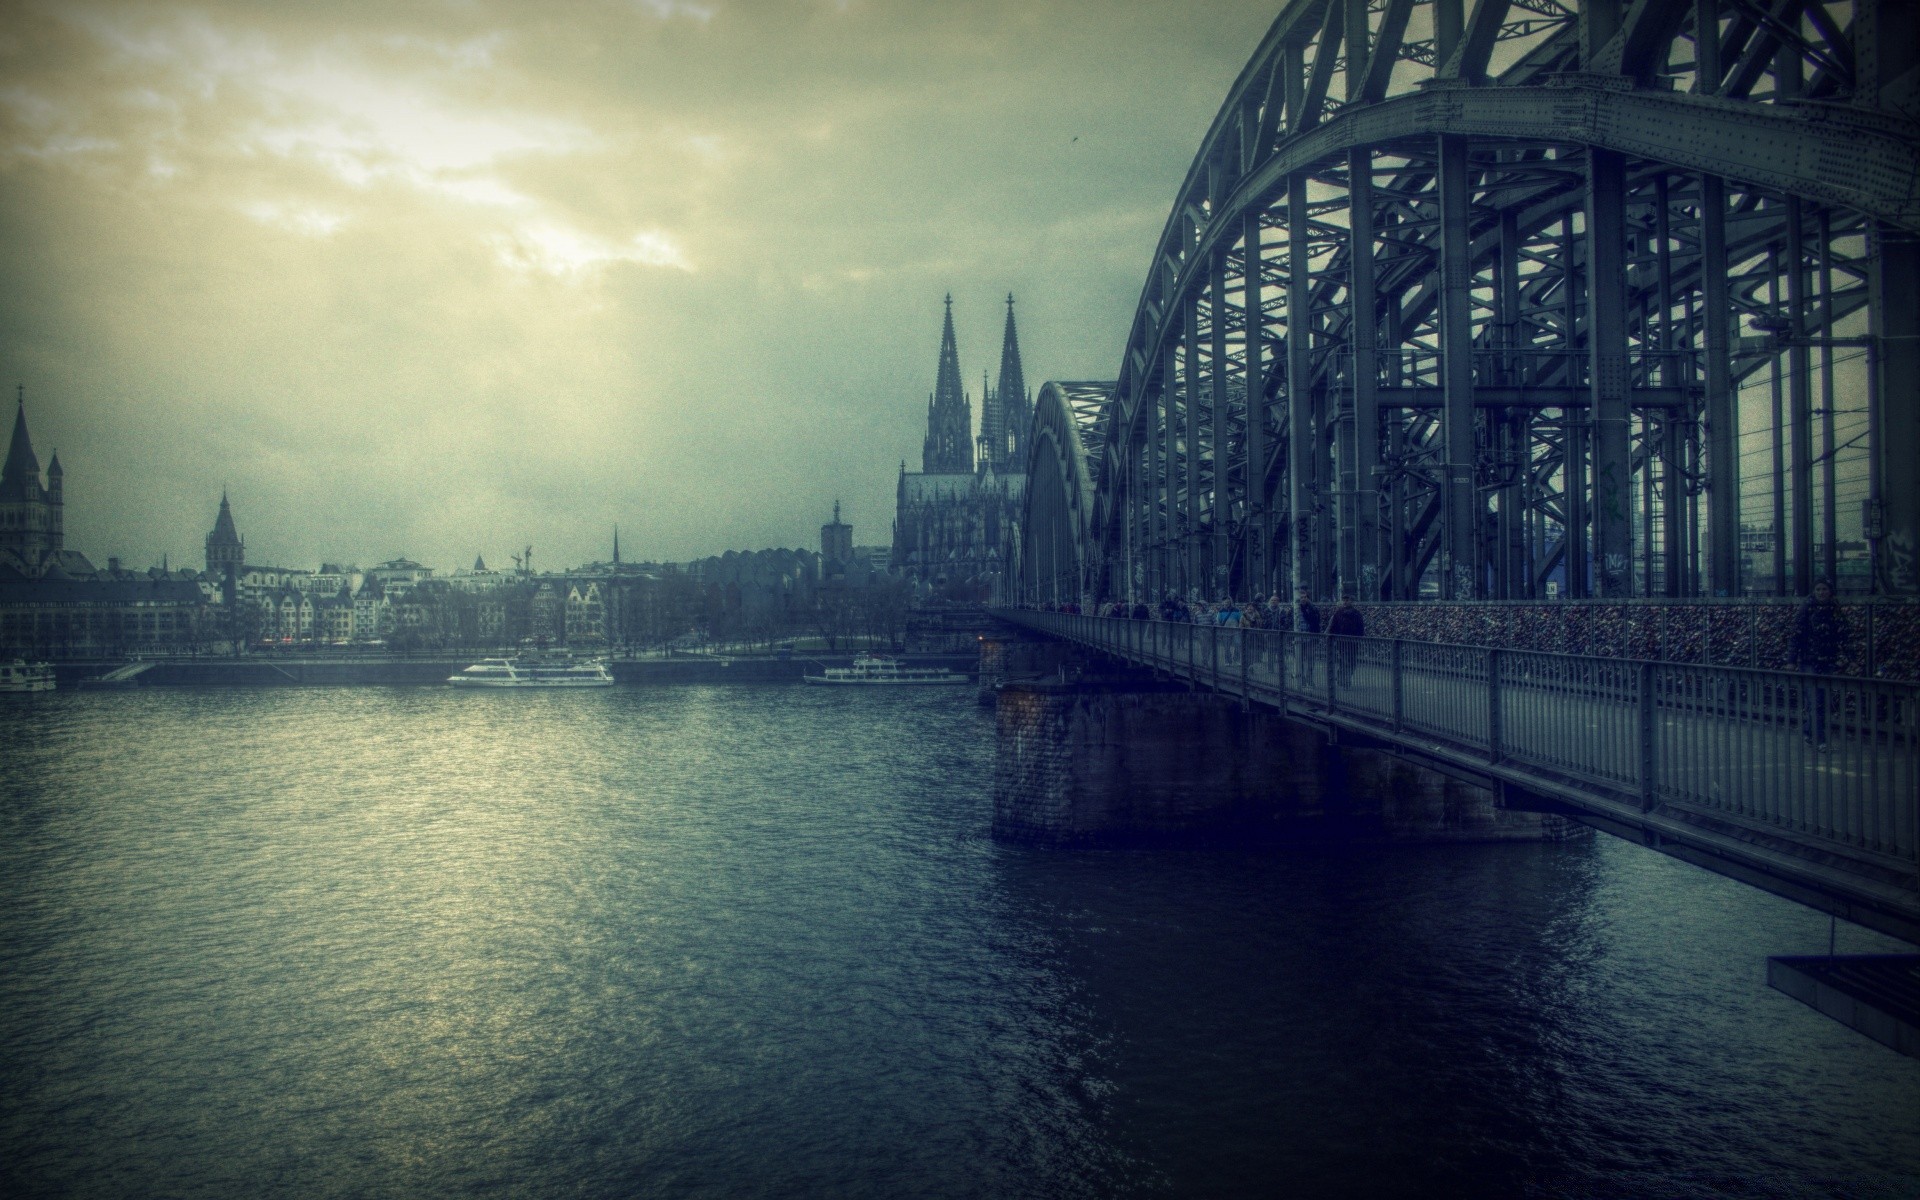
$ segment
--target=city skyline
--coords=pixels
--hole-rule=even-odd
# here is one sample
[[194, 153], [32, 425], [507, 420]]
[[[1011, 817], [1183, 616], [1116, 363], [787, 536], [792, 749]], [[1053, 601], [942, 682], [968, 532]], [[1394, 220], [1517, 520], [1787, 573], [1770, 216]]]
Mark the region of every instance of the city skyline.
[[0, 305], [7, 382], [22, 382], [38, 447], [60, 451], [76, 485], [68, 536], [96, 559], [190, 561], [226, 487], [263, 562], [378, 561], [400, 554], [453, 565], [532, 542], [548, 563], [600, 559], [616, 522], [628, 556], [673, 561], [750, 546], [805, 545], [837, 496], [863, 544], [887, 543], [898, 461], [918, 454], [943, 296], [950, 292], [968, 390], [994, 368], [1005, 293], [1019, 294], [1030, 379], [1109, 376], [1164, 207], [1223, 88], [1272, 18], [1270, 6], [1131, 5], [1091, 22], [1066, 7], [655, 3], [552, 15], [532, 8], [335, 10], [323, 21], [251, 3], [119, 11], [27, 6], [1, 49], [9, 293]]

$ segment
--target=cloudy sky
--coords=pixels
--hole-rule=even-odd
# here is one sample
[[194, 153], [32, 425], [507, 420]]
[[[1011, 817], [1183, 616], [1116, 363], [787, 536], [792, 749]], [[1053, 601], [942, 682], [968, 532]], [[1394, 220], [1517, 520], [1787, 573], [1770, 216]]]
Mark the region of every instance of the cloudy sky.
[[943, 294], [952, 291], [963, 366], [972, 386], [997, 364], [1003, 295], [1017, 292], [1028, 379], [1109, 377], [1168, 203], [1224, 93], [1279, 7], [1277, 1], [663, 0], [512, 4], [475, 0], [284, 3], [52, 3], [0, 5], [0, 376], [24, 385], [37, 451], [59, 450], [68, 475], [68, 542], [95, 558], [194, 563], [225, 484], [255, 562], [376, 561], [402, 553], [447, 567], [533, 544], [541, 567], [600, 558], [617, 521], [626, 557], [685, 558], [733, 548], [811, 544], [836, 495], [862, 543], [887, 543], [896, 469], [919, 455]]

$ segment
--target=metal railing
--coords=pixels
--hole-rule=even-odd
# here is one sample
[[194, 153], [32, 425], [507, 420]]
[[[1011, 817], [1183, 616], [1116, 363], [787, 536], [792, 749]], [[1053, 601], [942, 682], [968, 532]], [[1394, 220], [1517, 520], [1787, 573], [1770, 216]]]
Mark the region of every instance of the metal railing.
[[1556, 795], [1585, 795], [1639, 811], [1690, 814], [1793, 844], [1811, 860], [1848, 863], [1910, 890], [1920, 879], [1920, 685], [1891, 681], [1381, 639], [1021, 611], [1009, 615], [1027, 625], [1214, 688], [1487, 765], [1505, 778], [1538, 778]]

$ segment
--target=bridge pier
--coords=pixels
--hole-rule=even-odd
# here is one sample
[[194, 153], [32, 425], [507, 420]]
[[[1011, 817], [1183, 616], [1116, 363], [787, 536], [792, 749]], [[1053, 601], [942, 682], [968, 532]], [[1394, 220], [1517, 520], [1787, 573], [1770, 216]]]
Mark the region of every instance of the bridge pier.
[[1010, 680], [1027, 680], [1057, 675], [1070, 666], [1076, 676], [1084, 672], [1087, 656], [1067, 643], [1012, 626], [978, 636], [978, 701], [984, 707], [994, 707], [999, 687]]
[[1166, 840], [1212, 840], [1249, 843], [1380, 842], [1450, 842], [1560, 839], [1583, 828], [1558, 815], [1508, 810], [1492, 791], [1377, 748], [1339, 744], [1313, 725], [1092, 657], [1064, 653], [1045, 676], [1001, 682], [997, 690], [997, 750], [994, 783], [994, 834], [1007, 840], [1059, 845]]

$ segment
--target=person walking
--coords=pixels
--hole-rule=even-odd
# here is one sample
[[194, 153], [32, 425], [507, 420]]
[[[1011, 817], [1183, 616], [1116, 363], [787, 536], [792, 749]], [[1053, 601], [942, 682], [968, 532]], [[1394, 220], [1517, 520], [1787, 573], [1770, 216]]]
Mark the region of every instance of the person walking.
[[[1303, 586], [1297, 588], [1293, 616], [1293, 627], [1296, 632], [1317, 635], [1322, 632], [1322, 620], [1319, 608], [1313, 603], [1309, 589]], [[1322, 647], [1319, 637], [1309, 637], [1297, 640], [1299, 681], [1302, 689], [1311, 689], [1314, 685], [1316, 659], [1320, 656]]]
[[1337, 686], [1343, 690], [1349, 687], [1357, 664], [1358, 644], [1354, 640], [1365, 636], [1364, 619], [1351, 594], [1343, 594], [1338, 605], [1329, 618], [1326, 632], [1341, 641], [1334, 643], [1337, 668]]
[[[1838, 667], [1840, 654], [1850, 629], [1835, 600], [1832, 585], [1823, 579], [1813, 585], [1812, 592], [1797, 611], [1792, 645], [1793, 663], [1796, 671], [1817, 676], [1832, 674]], [[1802, 689], [1803, 739], [1824, 751], [1827, 747], [1827, 688], [1819, 683], [1811, 683]]]
[[1322, 617], [1319, 609], [1313, 602], [1308, 588], [1301, 586], [1296, 590], [1295, 616], [1294, 628], [1300, 632], [1317, 633], [1322, 632]]

